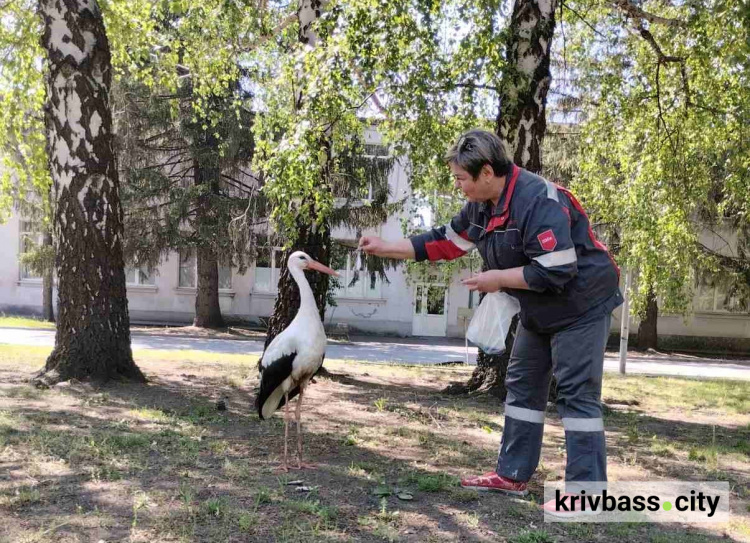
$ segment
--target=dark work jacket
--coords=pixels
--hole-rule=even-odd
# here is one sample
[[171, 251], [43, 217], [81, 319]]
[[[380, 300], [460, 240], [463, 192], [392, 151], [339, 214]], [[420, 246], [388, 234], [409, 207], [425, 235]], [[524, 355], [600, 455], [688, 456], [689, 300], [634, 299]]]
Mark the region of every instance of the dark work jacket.
[[623, 302], [619, 287], [619, 271], [606, 246], [597, 240], [584, 210], [569, 191], [534, 174], [514, 165], [495, 208], [491, 202], [469, 203], [448, 224], [411, 238], [417, 261], [451, 260], [477, 248], [488, 270], [523, 267], [523, 275], [531, 290], [519, 289], [504, 289], [519, 300], [521, 307], [521, 320], [525, 328], [541, 333], [552, 333], [569, 325], [590, 312], [608, 314]]

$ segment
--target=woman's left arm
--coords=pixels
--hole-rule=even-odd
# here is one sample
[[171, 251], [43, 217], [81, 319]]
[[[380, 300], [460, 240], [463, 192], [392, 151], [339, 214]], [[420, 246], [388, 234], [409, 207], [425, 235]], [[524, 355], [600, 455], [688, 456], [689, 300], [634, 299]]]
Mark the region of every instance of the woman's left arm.
[[488, 292], [494, 292], [503, 288], [522, 289], [529, 290], [530, 288], [524, 277], [523, 267], [518, 267], [502, 270], [489, 270], [475, 275], [469, 278], [462, 280], [462, 284], [466, 285], [471, 291]]

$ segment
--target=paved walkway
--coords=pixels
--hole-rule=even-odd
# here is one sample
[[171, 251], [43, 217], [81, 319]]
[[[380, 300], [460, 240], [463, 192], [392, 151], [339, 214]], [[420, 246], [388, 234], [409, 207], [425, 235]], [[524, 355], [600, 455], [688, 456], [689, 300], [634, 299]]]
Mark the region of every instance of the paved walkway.
[[[375, 336], [355, 336], [348, 342], [330, 340], [326, 355], [328, 359], [351, 359], [383, 363], [432, 364], [466, 361], [466, 349], [462, 340], [447, 338], [387, 338]], [[750, 380], [750, 360], [733, 360], [711, 359], [681, 355], [631, 353], [628, 360], [627, 373], [634, 374], [666, 375]], [[201, 338], [151, 335], [134, 333], [132, 337], [132, 350], [196, 350], [219, 353], [246, 354], [262, 354], [263, 342], [258, 340], [207, 339]], [[47, 330], [12, 328], [0, 328], [0, 344], [54, 347], [54, 331]], [[615, 372], [620, 368], [617, 353], [608, 352], [605, 358], [605, 370]], [[471, 345], [468, 349], [468, 363], [474, 363], [478, 350]]]

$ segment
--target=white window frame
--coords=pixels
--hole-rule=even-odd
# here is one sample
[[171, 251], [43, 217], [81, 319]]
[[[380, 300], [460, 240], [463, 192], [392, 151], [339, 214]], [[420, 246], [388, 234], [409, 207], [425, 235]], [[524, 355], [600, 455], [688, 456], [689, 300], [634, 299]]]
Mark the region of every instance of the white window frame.
[[[133, 287], [141, 289], [154, 290], [156, 289], [156, 280], [153, 271], [149, 272], [148, 268], [141, 266], [138, 267], [134, 266], [125, 266], [126, 287]], [[127, 276], [130, 270], [135, 271], [135, 282], [129, 282]], [[148, 276], [153, 282], [149, 283], [145, 282], [141, 282], [141, 272], [142, 272]]]
[[[257, 258], [253, 263], [255, 278], [256, 278], [253, 283], [253, 293], [274, 294], [278, 294], [278, 283], [280, 279], [280, 273], [278, 272], [277, 257], [281, 255], [283, 251], [282, 247], [272, 246], [270, 250], [271, 275], [270, 276], [271, 280], [268, 288], [259, 288], [257, 282]], [[273, 280], [275, 276], [276, 278], [275, 285]], [[267, 248], [263, 248], [263, 250], [268, 250]]]
[[[195, 248], [187, 249], [192, 252], [194, 261], [194, 284], [190, 286], [180, 284], [180, 280], [182, 265], [182, 252], [184, 249], [178, 252], [178, 272], [177, 276], [178, 280], [177, 288], [184, 291], [189, 290], [194, 292], [197, 288], [198, 273], [197, 268], [197, 252]], [[229, 287], [223, 287], [219, 286], [219, 293], [234, 293], [234, 283], [233, 268], [219, 264], [219, 271], [222, 267], [229, 269], [230, 277], [230, 283]]]
[[369, 288], [372, 272], [366, 269], [359, 271], [360, 276], [359, 285], [353, 287], [349, 287], [355, 271], [351, 253], [347, 253], [346, 258], [346, 269], [342, 270], [337, 270], [341, 275], [338, 279], [342, 286], [334, 294], [335, 298], [342, 300], [348, 299], [359, 300], [378, 300], [382, 299], [382, 279], [376, 275], [376, 285], [375, 289]]
[[[415, 284], [414, 295], [414, 301], [413, 314], [418, 316], [447, 318], [448, 308], [448, 295], [449, 285], [442, 282], [419, 282]], [[431, 314], [427, 312], [428, 299], [427, 294], [430, 287], [435, 287], [444, 289], [443, 308], [443, 314]], [[417, 302], [417, 295], [419, 291], [421, 287], [423, 293], [421, 303], [421, 307], [422, 311], [417, 312], [418, 303]]]
[[[364, 149], [376, 147], [376, 148], [385, 150], [386, 154], [384, 155], [363, 153], [362, 157], [377, 160], [382, 160], [391, 158], [391, 151], [390, 147], [381, 144], [371, 143], [366, 143]], [[368, 185], [367, 196], [363, 198], [353, 198], [353, 203], [360, 202], [364, 204], [371, 202], [373, 198], [373, 190], [372, 181]], [[334, 200], [334, 205], [340, 207], [346, 204], [347, 198], [343, 197], [336, 197]]]
[[[391, 156], [391, 151], [389, 147], [381, 144], [370, 143], [363, 146], [366, 151], [369, 146], [371, 149], [376, 148], [379, 150], [384, 150], [385, 154], [369, 154], [365, 152], [362, 157], [375, 160], [388, 160]], [[373, 198], [373, 190], [372, 181], [368, 185], [368, 197], [359, 199], [364, 202], [371, 202]]]
[[[191, 289], [193, 290], [197, 288], [197, 256], [194, 248], [190, 249], [182, 249], [178, 251], [178, 283], [177, 288], [182, 289]], [[183, 255], [185, 251], [189, 251], [191, 253], [190, 255], [193, 259], [193, 280], [194, 280], [192, 285], [184, 285], [180, 283], [182, 274], [183, 264]], [[189, 260], [185, 263], [189, 265]], [[185, 266], [186, 268], [189, 266]]]
[[[710, 286], [703, 284], [699, 281], [694, 294], [693, 301], [692, 300], [694, 313], [701, 314], [742, 315], [748, 315], [750, 312], [746, 311], [734, 311], [724, 308], [717, 308], [720, 298], [725, 297], [725, 293], [720, 289], [720, 285], [715, 284], [715, 283]], [[701, 295], [701, 291], [705, 292], [710, 288], [713, 294], [712, 301], [712, 305], [710, 309], [697, 308], [697, 303], [698, 299]]]
[[[43, 245], [43, 233], [35, 229], [35, 221], [24, 218], [19, 218], [18, 255], [18, 265], [19, 273], [18, 277], [20, 282], [41, 283], [42, 279], [42, 275], [33, 275], [26, 265], [21, 262], [21, 256], [26, 253], [24, 245], [25, 240], [28, 239], [39, 247]], [[29, 224], [29, 230], [24, 229], [25, 224]]]

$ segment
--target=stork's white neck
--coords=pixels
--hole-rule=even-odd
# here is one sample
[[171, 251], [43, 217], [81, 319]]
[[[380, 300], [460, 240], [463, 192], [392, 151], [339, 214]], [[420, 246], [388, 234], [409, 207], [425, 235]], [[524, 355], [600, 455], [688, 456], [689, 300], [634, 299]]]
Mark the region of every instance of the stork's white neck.
[[299, 314], [313, 314], [320, 318], [316, 302], [311, 288], [303, 270], [300, 268], [294, 266], [289, 268], [291, 274], [299, 288], [300, 294], [300, 305]]

